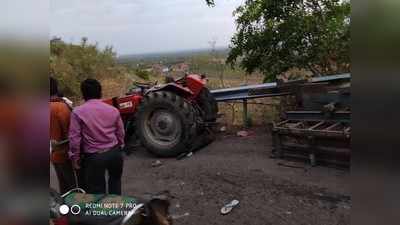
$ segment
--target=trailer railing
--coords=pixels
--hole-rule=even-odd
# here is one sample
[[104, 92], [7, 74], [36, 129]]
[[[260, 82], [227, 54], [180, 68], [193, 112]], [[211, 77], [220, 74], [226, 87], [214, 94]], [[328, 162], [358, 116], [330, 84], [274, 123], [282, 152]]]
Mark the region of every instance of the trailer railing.
[[248, 115], [247, 108], [248, 100], [261, 98], [282, 96], [291, 95], [295, 93], [299, 85], [309, 84], [326, 83], [330, 83], [346, 81], [350, 81], [351, 77], [351, 74], [340, 74], [336, 75], [327, 76], [319, 77], [314, 77], [307, 80], [295, 80], [283, 83], [271, 82], [273, 83], [266, 83], [254, 85], [249, 85], [237, 87], [211, 90], [211, 94], [213, 95], [217, 102], [242, 101], [243, 107], [243, 117], [244, 125], [247, 126], [246, 122], [248, 117], [246, 116]]

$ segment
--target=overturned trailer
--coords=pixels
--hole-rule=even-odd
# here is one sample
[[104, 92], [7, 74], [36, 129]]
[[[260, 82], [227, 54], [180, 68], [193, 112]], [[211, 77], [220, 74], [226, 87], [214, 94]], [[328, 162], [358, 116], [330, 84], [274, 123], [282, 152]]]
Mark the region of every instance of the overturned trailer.
[[281, 96], [292, 96], [295, 100], [295, 105], [293, 110], [285, 111], [282, 120], [271, 124], [271, 132], [273, 140], [273, 145], [272, 156], [282, 158], [294, 157], [308, 159], [313, 166], [319, 163], [331, 163], [343, 166], [348, 166], [350, 161], [351, 118], [350, 95], [350, 86], [351, 74], [341, 74], [331, 76], [317, 77], [306, 80], [296, 80], [283, 83], [268, 83], [231, 88], [212, 90], [211, 92], [217, 102], [221, 102], [237, 100], [243, 101], [243, 121], [247, 121], [247, 100], [251, 99]]
[[292, 86], [292, 92], [296, 100], [295, 110], [288, 111], [284, 112], [284, 117], [281, 121], [272, 124], [272, 129], [273, 147], [272, 156], [282, 158], [294, 157], [299, 158], [308, 159], [313, 167], [318, 164], [333, 164], [346, 167], [350, 165], [351, 147], [350, 149], [351, 131], [350, 82], [350, 74], [315, 78], [309, 82], [301, 83]]

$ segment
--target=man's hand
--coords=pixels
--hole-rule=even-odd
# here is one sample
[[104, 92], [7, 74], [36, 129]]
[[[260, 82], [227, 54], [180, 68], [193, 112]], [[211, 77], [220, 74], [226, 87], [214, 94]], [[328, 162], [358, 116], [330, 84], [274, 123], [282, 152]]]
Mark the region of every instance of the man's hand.
[[80, 165], [79, 161], [77, 160], [73, 160], [72, 163], [72, 165], [75, 170], [79, 170], [81, 168]]

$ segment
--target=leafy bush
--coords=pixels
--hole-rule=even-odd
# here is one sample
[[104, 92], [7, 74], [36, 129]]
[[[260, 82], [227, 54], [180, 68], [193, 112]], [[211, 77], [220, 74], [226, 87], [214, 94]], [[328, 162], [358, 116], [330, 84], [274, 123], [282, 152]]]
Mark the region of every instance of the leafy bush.
[[79, 45], [66, 43], [59, 38], [53, 38], [50, 42], [50, 73], [59, 81], [61, 89], [66, 96], [76, 97], [80, 96], [80, 83], [87, 78], [94, 78], [99, 80], [106, 79], [121, 79], [126, 71], [124, 67], [117, 65], [116, 60], [116, 54], [111, 47], [107, 47], [102, 50], [98, 48], [97, 44], [89, 44], [87, 38], [83, 38]]
[[150, 78], [150, 72], [147, 71], [142, 69], [137, 68], [136, 70], [135, 68], [135, 75], [145, 80], [149, 80]]

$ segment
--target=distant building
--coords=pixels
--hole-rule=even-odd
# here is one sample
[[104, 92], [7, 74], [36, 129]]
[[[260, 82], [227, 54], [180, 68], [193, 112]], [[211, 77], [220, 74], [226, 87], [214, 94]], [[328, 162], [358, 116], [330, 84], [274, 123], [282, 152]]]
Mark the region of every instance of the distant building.
[[169, 72], [169, 68], [168, 67], [164, 67], [162, 70], [162, 73], [168, 73]]
[[172, 75], [178, 76], [182, 76], [186, 74], [184, 73], [188, 73], [190, 69], [189, 65], [183, 62], [184, 63], [178, 63], [171, 66], [171, 70], [170, 70]]
[[179, 64], [172, 65], [172, 71], [177, 72], [182, 72], [184, 73], [189, 71], [189, 65], [185, 63], [177, 63]]
[[220, 64], [225, 64], [226, 62], [226, 60], [222, 58], [215, 58], [211, 60], [213, 63]]
[[163, 72], [163, 65], [159, 64], [153, 64], [152, 67], [152, 71], [156, 74], [161, 75]]
[[170, 69], [168, 66], [165, 66], [161, 64], [153, 64], [151, 68], [151, 69], [154, 73], [159, 75], [163, 75], [167, 73], [169, 73]]

